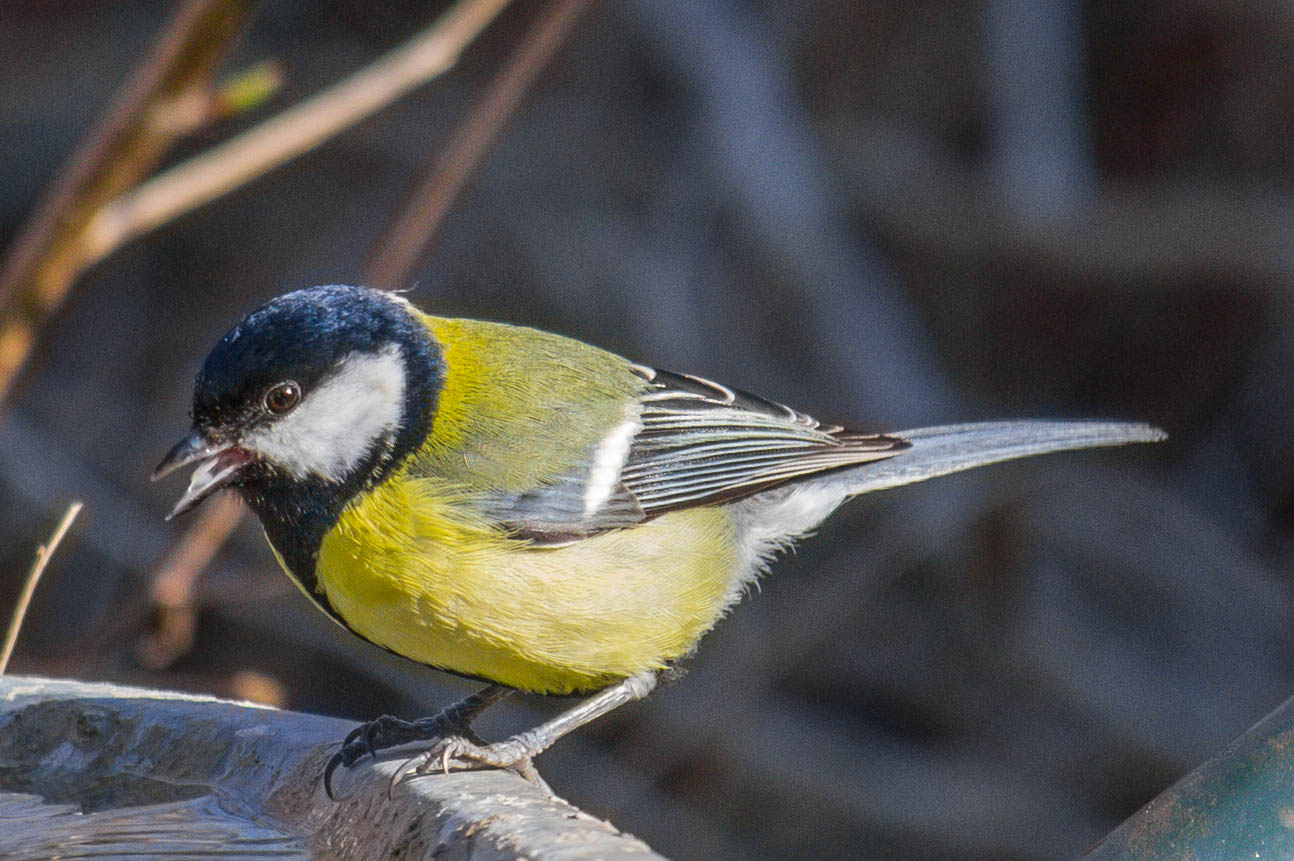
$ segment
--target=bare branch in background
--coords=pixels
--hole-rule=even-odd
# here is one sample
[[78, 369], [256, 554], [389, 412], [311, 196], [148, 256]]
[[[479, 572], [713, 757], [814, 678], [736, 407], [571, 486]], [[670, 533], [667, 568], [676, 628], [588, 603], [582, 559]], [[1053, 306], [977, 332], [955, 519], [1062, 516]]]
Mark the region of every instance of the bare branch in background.
[[431, 243], [452, 203], [459, 197], [470, 175], [513, 115], [528, 90], [590, 4], [590, 0], [555, 0], [533, 25], [503, 68], [495, 75], [488, 90], [459, 125], [447, 144], [442, 148], [402, 209], [377, 243], [364, 268], [366, 283], [377, 287], [396, 288], [404, 285], [428, 252]]
[[[97, 253], [105, 254], [124, 242], [220, 196], [322, 143], [453, 67], [464, 50], [507, 5], [507, 0], [461, 0], [429, 28], [351, 77], [241, 135], [163, 173], [104, 208], [91, 226], [91, 243]], [[560, 0], [537, 24], [496, 80], [487, 97], [474, 109], [433, 173], [435, 199], [442, 215], [461, 189], [468, 175], [589, 0]], [[152, 580], [154, 609], [159, 610], [160, 628], [137, 643], [137, 657], [148, 667], [168, 666], [191, 645], [196, 613], [197, 580], [241, 519], [241, 507], [228, 501], [210, 509], [180, 537], [175, 549]], [[439, 223], [439, 215], [427, 225], [408, 228], [409, 214], [405, 213], [390, 236], [404, 239], [404, 246], [415, 256]], [[441, 164], [447, 165], [448, 182], [438, 181]], [[421, 188], [414, 198], [414, 206], [425, 197]]]
[[970, 170], [924, 142], [916, 130], [860, 122], [852, 126], [829, 128], [823, 133], [845, 178], [853, 205], [884, 234], [918, 254], [988, 266], [1014, 260], [1033, 260], [1067, 276], [1039, 282], [1039, 290], [1098, 289], [1135, 280], [1141, 289], [1171, 292], [1207, 279], [1234, 279], [1261, 291], [1294, 281], [1294, 257], [1288, 253], [1290, 235], [1294, 234], [1294, 197], [1282, 188], [1235, 181], [1166, 181], [1144, 185], [1111, 185], [1098, 191], [1083, 210], [1053, 221], [1025, 217], [1006, 203], [1011, 192], [988, 172]]
[[508, 4], [508, 0], [461, 0], [429, 27], [350, 77], [253, 128], [150, 179], [101, 209], [88, 228], [87, 254], [97, 260], [125, 242], [170, 221], [233, 190], [307, 152], [454, 67], [463, 51]]
[[695, 145], [714, 153], [718, 181], [729, 195], [739, 224], [763, 262], [783, 273], [813, 326], [819, 357], [855, 372], [839, 382], [839, 402], [844, 410], [896, 424], [919, 424], [934, 416], [957, 414], [958, 395], [926, 337], [918, 314], [882, 255], [842, 229], [841, 203], [828, 177], [805, 111], [795, 93], [789, 67], [753, 14], [733, 4], [684, 0], [638, 0], [625, 7], [658, 49], [659, 60], [698, 100], [691, 135]]
[[198, 518], [175, 544], [150, 579], [150, 597], [152, 605], [158, 613], [158, 626], [137, 643], [136, 654], [142, 664], [153, 669], [165, 667], [188, 650], [192, 643], [198, 607], [197, 590], [199, 579], [240, 521], [243, 507], [235, 494], [223, 494], [206, 505]]
[[1083, 211], [1096, 190], [1097, 182], [1086, 96], [1082, 83], [1086, 80], [1081, 4], [1072, 0], [1038, 0], [1034, 3], [992, 2], [985, 5], [986, 79], [994, 121], [990, 123], [992, 164], [1007, 201], [1021, 219], [1062, 222]]
[[97, 257], [86, 245], [87, 229], [101, 206], [134, 186], [161, 158], [183, 128], [164, 120], [170, 108], [209, 85], [218, 63], [250, 11], [252, 0], [187, 0], [156, 43], [154, 49], [119, 92], [113, 104], [86, 135], [15, 240], [0, 270], [0, 401], [4, 400], [34, 347], [39, 330], [62, 303], [75, 280]]
[[48, 543], [38, 548], [35, 561], [27, 577], [22, 590], [16, 602], [3, 645], [0, 649], [0, 674], [5, 673], [14, 649], [18, 635], [35, 590], [50, 559], [64, 538], [83, 506], [78, 500], [69, 505]]

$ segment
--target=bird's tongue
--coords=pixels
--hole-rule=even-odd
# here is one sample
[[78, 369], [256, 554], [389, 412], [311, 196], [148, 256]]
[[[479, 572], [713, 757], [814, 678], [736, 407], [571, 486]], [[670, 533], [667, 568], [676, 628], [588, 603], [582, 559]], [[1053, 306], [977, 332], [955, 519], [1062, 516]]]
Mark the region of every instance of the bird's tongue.
[[231, 446], [216, 452], [202, 462], [192, 475], [188, 488], [166, 519], [169, 520], [194, 508], [211, 495], [229, 483], [238, 473], [244, 467], [254, 459], [250, 453], [241, 448]]

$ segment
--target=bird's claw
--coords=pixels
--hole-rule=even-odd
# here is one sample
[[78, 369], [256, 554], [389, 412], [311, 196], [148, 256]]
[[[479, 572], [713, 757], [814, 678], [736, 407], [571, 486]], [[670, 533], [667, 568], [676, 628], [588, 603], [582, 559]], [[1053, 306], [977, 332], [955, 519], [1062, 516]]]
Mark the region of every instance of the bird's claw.
[[384, 715], [362, 724], [350, 731], [342, 741], [340, 750], [331, 757], [324, 770], [323, 781], [325, 790], [329, 798], [335, 800], [331, 780], [337, 768], [341, 766], [350, 767], [368, 754], [376, 758], [379, 750], [416, 740], [423, 729], [417, 722], [410, 722], [388, 715]]
[[512, 771], [528, 781], [546, 790], [552, 792], [533, 765], [533, 758], [538, 752], [531, 749], [524, 739], [516, 737], [492, 744], [482, 744], [478, 738], [469, 738], [462, 735], [449, 735], [439, 740], [430, 748], [407, 760], [394, 772], [388, 787], [388, 797], [392, 794], [396, 786], [405, 779], [437, 773], [449, 774], [451, 770], [466, 770], [492, 767]]
[[331, 757], [325, 767], [323, 778], [323, 782], [326, 793], [330, 800], [336, 801], [336, 797], [333, 791], [331, 782], [332, 776], [338, 766], [342, 765], [344, 760], [340, 752]]

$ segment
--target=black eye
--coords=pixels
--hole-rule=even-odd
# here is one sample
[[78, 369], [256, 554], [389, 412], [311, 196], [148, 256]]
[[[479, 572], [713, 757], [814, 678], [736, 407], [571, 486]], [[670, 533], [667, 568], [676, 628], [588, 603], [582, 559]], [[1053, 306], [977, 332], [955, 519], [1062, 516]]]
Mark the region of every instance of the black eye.
[[285, 381], [272, 386], [264, 396], [263, 401], [266, 411], [276, 415], [282, 415], [288, 413], [299, 403], [301, 394], [299, 386], [295, 382]]

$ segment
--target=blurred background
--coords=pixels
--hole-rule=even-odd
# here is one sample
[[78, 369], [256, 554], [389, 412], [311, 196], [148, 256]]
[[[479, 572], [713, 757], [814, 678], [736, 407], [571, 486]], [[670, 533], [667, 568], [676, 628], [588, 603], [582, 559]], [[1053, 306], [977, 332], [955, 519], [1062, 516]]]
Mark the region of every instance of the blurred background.
[[[790, 556], [704, 641], [685, 678], [561, 741], [539, 764], [558, 793], [675, 857], [1073, 857], [1284, 699], [1294, 686], [1291, 563], [1294, 559], [1294, 306], [1294, 9], [1288, 3], [1074, 0], [903, 3], [898, 0], [635, 0], [587, 5], [464, 186], [410, 269], [378, 277], [401, 212], [550, 5], [514, 4], [468, 44], [457, 67], [277, 170], [113, 249], [46, 305], [0, 295], [34, 322], [32, 350], [0, 422], [0, 607], [10, 607], [35, 552], [72, 498], [87, 506], [36, 594], [11, 670], [208, 692], [351, 718], [431, 713], [474, 686], [394, 658], [347, 635], [309, 606], [277, 569], [256, 527], [228, 503], [187, 522], [162, 522], [184, 481], [147, 482], [159, 457], [186, 429], [191, 379], [206, 351], [246, 311], [280, 292], [317, 283], [391, 280], [427, 311], [532, 324], [876, 430], [997, 417], [1105, 417], [1154, 421], [1172, 434], [1161, 446], [1064, 454], [989, 468], [856, 500]], [[178, 3], [9, 0], [0, 18], [0, 248], [12, 243], [77, 146], [159, 39]], [[245, 106], [205, 116], [165, 151], [160, 170], [190, 158], [356, 72], [431, 24], [449, 3], [267, 0], [255, 7], [214, 74], [215, 83], [269, 81]], [[480, 725], [488, 736], [520, 730], [566, 703], [517, 698]]]

